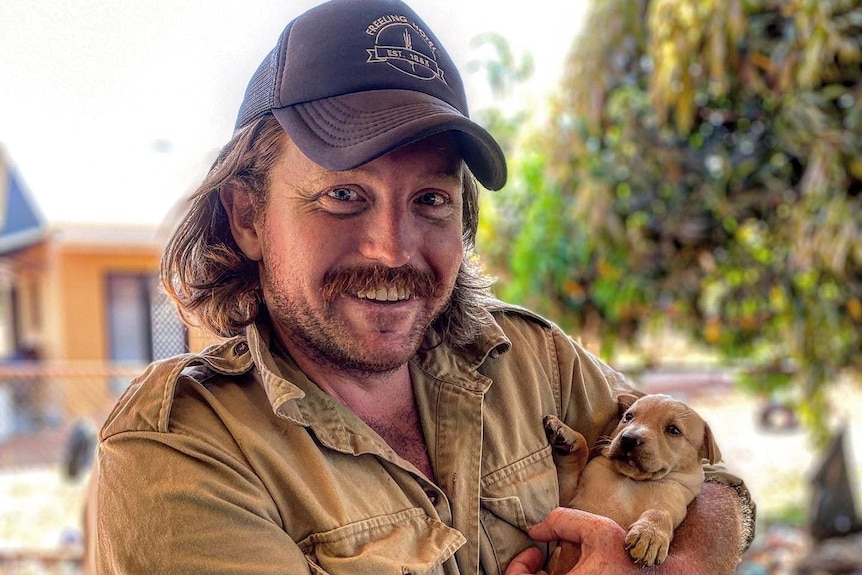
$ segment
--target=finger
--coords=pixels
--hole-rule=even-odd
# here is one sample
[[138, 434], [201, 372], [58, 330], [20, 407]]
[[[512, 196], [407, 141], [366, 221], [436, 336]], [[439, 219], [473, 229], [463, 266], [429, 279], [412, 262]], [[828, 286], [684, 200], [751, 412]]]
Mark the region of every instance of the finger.
[[542, 521], [529, 529], [530, 536], [534, 539], [540, 541], [564, 540], [579, 543], [585, 538], [595, 534], [606, 533], [610, 530], [616, 530], [621, 529], [618, 525], [608, 518], [582, 511], [568, 508], [556, 508]]
[[534, 547], [530, 547], [519, 554], [513, 559], [506, 570], [505, 575], [531, 575], [541, 573], [540, 569], [544, 562], [544, 557], [542, 552], [538, 549]]
[[529, 533], [532, 538], [539, 541], [549, 541], [561, 539], [576, 542], [580, 542], [582, 536], [581, 531], [586, 520], [582, 517], [583, 512], [577, 510], [565, 508], [556, 508], [550, 512], [546, 518], [541, 522], [533, 526], [529, 529]]

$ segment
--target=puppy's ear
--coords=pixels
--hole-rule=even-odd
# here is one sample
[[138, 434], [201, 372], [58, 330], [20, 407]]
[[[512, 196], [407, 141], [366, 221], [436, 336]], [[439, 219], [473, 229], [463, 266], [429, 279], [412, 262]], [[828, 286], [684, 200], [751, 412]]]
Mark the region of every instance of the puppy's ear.
[[704, 433], [703, 442], [699, 452], [700, 459], [707, 459], [712, 465], [722, 460], [721, 454], [712, 432], [708, 424], [704, 423]]
[[632, 394], [624, 393], [617, 396], [619, 407], [619, 417], [622, 417], [625, 412], [631, 407], [635, 401], [637, 401], [638, 397]]

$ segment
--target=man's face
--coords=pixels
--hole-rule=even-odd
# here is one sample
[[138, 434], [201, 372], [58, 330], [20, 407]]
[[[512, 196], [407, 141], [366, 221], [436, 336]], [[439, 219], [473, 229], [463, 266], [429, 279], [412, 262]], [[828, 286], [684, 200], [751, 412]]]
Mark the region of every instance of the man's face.
[[405, 147], [350, 171], [334, 172], [313, 163], [289, 141], [284, 155], [273, 169], [268, 198], [262, 217], [255, 218], [254, 228], [259, 239], [261, 280], [265, 299], [276, 332], [290, 352], [339, 370], [362, 374], [383, 373], [404, 365], [417, 349], [427, 329], [449, 300], [462, 257], [462, 163], [451, 135], [441, 134]]

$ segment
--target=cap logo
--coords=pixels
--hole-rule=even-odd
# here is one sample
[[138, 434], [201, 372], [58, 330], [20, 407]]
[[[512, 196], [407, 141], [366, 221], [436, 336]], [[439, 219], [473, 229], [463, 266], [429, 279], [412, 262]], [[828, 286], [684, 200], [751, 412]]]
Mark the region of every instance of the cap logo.
[[386, 63], [399, 71], [417, 79], [426, 80], [438, 79], [445, 84], [444, 72], [438, 65], [436, 59], [436, 47], [431, 39], [418, 24], [401, 15], [386, 15], [372, 22], [366, 29], [367, 34], [375, 37], [375, 47], [367, 50], [368, 56], [366, 63]]

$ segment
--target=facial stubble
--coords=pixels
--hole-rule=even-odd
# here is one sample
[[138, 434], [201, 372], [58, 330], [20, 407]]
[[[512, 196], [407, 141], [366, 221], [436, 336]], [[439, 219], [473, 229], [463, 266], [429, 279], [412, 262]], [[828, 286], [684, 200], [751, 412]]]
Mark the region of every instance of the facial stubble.
[[[454, 287], [441, 284], [433, 273], [421, 271], [411, 267], [389, 268], [382, 266], [363, 266], [355, 268], [337, 270], [325, 276], [320, 291], [321, 297], [311, 302], [295, 296], [287, 285], [279, 285], [278, 274], [270, 276], [261, 268], [261, 280], [271, 320], [279, 327], [278, 331], [288, 348], [297, 349], [313, 361], [353, 377], [365, 377], [389, 373], [403, 366], [419, 349], [429, 328], [448, 304]], [[405, 289], [411, 296], [425, 303], [404, 339], [405, 346], [382, 346], [376, 349], [366, 349], [353, 337], [349, 324], [339, 317], [337, 307], [343, 298], [355, 298], [357, 293], [382, 285]], [[386, 314], [382, 312], [373, 328], [382, 334], [392, 330]]]

